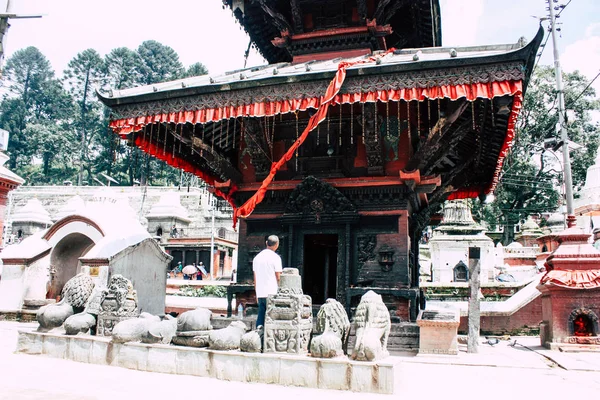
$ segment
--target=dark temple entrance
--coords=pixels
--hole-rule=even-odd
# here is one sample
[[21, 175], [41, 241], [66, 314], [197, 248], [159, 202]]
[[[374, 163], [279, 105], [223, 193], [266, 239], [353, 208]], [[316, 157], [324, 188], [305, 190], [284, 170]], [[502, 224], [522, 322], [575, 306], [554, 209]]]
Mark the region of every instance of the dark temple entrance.
[[312, 297], [313, 304], [323, 304], [327, 298], [336, 298], [338, 249], [338, 235], [334, 234], [308, 234], [304, 236], [303, 291]]

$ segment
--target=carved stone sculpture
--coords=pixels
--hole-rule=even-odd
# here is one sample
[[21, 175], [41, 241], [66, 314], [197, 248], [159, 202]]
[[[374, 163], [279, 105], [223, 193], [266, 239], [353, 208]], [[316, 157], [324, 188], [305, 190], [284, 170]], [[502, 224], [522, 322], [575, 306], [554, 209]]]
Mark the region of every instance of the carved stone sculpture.
[[241, 321], [234, 321], [226, 328], [211, 331], [209, 335], [209, 348], [215, 350], [236, 350], [240, 348], [240, 341], [246, 330], [246, 325]]
[[310, 346], [310, 352], [312, 357], [323, 358], [330, 358], [339, 357], [344, 355], [342, 348], [342, 342], [338, 336], [332, 332], [327, 332], [323, 334], [312, 338]]
[[67, 318], [64, 323], [65, 333], [68, 335], [76, 335], [80, 333], [91, 333], [92, 328], [95, 332], [96, 321], [96, 317], [94, 315], [84, 312], [77, 314], [73, 315]]
[[139, 315], [137, 295], [130, 281], [119, 274], [115, 274], [110, 279], [108, 288], [104, 290], [101, 298], [100, 309], [98, 320], [97, 334], [100, 336], [110, 336], [114, 327], [120, 322], [128, 319], [137, 318]]
[[160, 318], [145, 312], [140, 314], [139, 318], [129, 318], [116, 323], [112, 329], [111, 341], [118, 343], [135, 342], [140, 342], [144, 336], [148, 334], [148, 330], [153, 324], [160, 323]]
[[203, 308], [197, 308], [197, 309], [185, 312], [180, 315], [177, 319], [177, 331], [179, 332], [200, 331], [211, 330], [212, 328], [211, 322], [212, 314], [210, 310]]
[[73, 315], [74, 311], [72, 306], [64, 301], [61, 302], [44, 306], [39, 309], [36, 316], [39, 326], [37, 330], [41, 332], [46, 332], [58, 327], [60, 327], [69, 316]]
[[176, 335], [172, 338], [172, 342], [177, 345], [196, 347], [207, 347], [209, 344], [209, 334], [212, 329], [211, 321], [212, 313], [210, 310], [202, 308], [198, 308], [196, 309], [182, 313], [177, 319], [177, 330]]
[[170, 344], [177, 331], [177, 320], [172, 317], [167, 315], [164, 320], [150, 324], [147, 331], [142, 337], [142, 343], [151, 343]]
[[328, 358], [342, 356], [347, 348], [347, 344], [350, 327], [350, 323], [345, 310], [341, 303], [334, 299], [327, 299], [325, 304], [321, 306], [317, 316], [316, 333], [321, 335], [313, 337], [311, 344], [311, 356], [316, 357]]
[[258, 353], [262, 351], [262, 346], [264, 335], [264, 331], [262, 326], [257, 330], [246, 333], [241, 337], [240, 344], [240, 350], [243, 352], [254, 352]]
[[363, 295], [355, 313], [356, 333], [356, 341], [354, 349], [351, 356], [352, 360], [365, 361], [371, 361], [383, 358], [389, 355], [387, 351], [387, 343], [391, 325], [389, 312], [380, 295], [373, 291], [369, 291]]
[[81, 273], [67, 281], [61, 292], [61, 301], [55, 304], [51, 304], [43, 307], [38, 310], [36, 317], [39, 324], [38, 331], [48, 331], [54, 328], [61, 326], [69, 316], [81, 311], [85, 305], [92, 292], [94, 287], [94, 283], [91, 277], [85, 274]]
[[308, 344], [312, 330], [312, 301], [309, 295], [304, 295], [302, 291], [301, 278], [296, 268], [285, 268], [281, 275], [279, 288], [276, 295], [268, 297], [265, 324], [264, 352], [271, 352], [303, 354], [308, 353]]

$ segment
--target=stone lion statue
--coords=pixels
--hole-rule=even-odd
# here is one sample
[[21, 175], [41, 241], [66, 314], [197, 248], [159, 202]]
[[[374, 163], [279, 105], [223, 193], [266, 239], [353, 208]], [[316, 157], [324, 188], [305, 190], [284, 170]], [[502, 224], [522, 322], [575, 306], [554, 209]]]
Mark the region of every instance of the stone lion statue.
[[381, 296], [373, 291], [369, 291], [363, 295], [355, 313], [356, 333], [356, 342], [351, 357], [353, 360], [364, 361], [373, 361], [388, 356], [387, 345], [391, 324], [389, 311], [383, 302]]

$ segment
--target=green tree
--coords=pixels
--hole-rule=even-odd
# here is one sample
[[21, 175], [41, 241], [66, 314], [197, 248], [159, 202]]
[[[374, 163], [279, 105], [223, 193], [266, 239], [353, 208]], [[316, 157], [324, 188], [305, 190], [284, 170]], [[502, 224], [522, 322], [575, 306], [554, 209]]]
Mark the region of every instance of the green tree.
[[137, 51], [142, 61], [139, 67], [140, 83], [147, 85], [178, 79], [184, 76], [184, 69], [175, 50], [154, 40], [144, 41], [138, 48]]
[[106, 55], [105, 60], [108, 77], [108, 87], [119, 90], [133, 87], [139, 84], [142, 79], [140, 72], [142, 68], [142, 60], [138, 53], [125, 47], [112, 49], [110, 53]]
[[34, 152], [28, 143], [29, 137], [24, 134], [28, 122], [34, 119], [40, 120], [44, 119], [49, 123], [53, 123], [58, 119], [64, 117], [70, 107], [70, 101], [60, 84], [55, 78], [49, 62], [35, 46], [16, 51], [7, 61], [4, 73], [5, 83], [8, 89], [0, 108], [0, 126], [10, 132], [9, 149], [10, 161], [9, 165], [18, 173], [20, 168], [31, 163], [31, 158]]
[[[514, 226], [531, 214], [555, 212], [562, 203], [562, 155], [544, 147], [544, 140], [558, 138], [556, 127], [558, 121], [557, 106], [557, 94], [555, 85], [554, 68], [547, 66], [537, 68], [530, 81], [516, 129], [516, 138], [510, 153], [503, 166], [502, 177], [495, 194], [495, 201], [487, 206], [475, 205], [473, 212], [490, 225], [504, 225], [503, 243], [507, 244], [513, 240]], [[598, 147], [600, 127], [592, 122], [591, 113], [600, 109], [594, 90], [587, 87], [587, 79], [578, 72], [563, 74], [566, 109], [574, 111], [568, 125], [569, 139], [582, 145], [584, 149], [570, 152], [573, 168], [573, 181], [575, 190], [581, 188], [585, 181], [586, 168], [592, 164]]]
[[191, 77], [204, 75], [208, 74], [208, 69], [202, 63], [198, 62], [197, 62], [188, 67], [185, 73], [185, 77]]
[[76, 105], [75, 125], [79, 132], [80, 149], [78, 185], [82, 185], [84, 170], [88, 171], [88, 181], [92, 179], [92, 164], [89, 159], [90, 151], [90, 146], [97, 134], [101, 132], [104, 125], [102, 108], [95, 95], [94, 90], [103, 86], [106, 81], [106, 66], [101, 56], [93, 49], [86, 49], [70, 61], [64, 73], [66, 83]]

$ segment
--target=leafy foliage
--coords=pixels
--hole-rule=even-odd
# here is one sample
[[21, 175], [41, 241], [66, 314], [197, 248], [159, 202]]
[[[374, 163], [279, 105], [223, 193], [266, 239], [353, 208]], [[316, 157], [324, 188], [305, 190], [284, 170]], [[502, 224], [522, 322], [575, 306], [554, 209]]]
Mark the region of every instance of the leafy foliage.
[[[505, 226], [503, 241], [506, 245], [513, 240], [514, 226], [531, 215], [556, 212], [563, 203], [563, 190], [562, 153], [544, 148], [544, 140], [554, 138], [559, 142], [559, 134], [556, 128], [558, 119], [554, 71], [553, 67], [539, 67], [532, 76], [516, 128], [516, 138], [510, 154], [503, 166], [502, 177], [495, 194], [495, 200], [492, 204], [484, 206], [475, 201], [473, 210], [474, 214], [491, 226]], [[568, 125], [568, 133], [570, 140], [583, 146], [582, 150], [570, 151], [574, 190], [580, 189], [585, 182], [587, 167], [593, 164], [600, 137], [600, 127], [592, 121], [592, 112], [600, 110], [600, 105], [592, 88], [588, 88], [584, 93], [587, 83], [587, 78], [578, 72], [563, 74], [566, 110], [574, 110]]]
[[113, 49], [103, 58], [95, 49], [87, 49], [78, 54], [70, 61], [62, 79], [57, 79], [48, 60], [36, 47], [30, 47], [17, 51], [7, 60], [4, 72], [4, 86], [8, 89], [0, 104], [0, 128], [11, 132], [8, 150], [10, 168], [26, 179], [26, 185], [62, 184], [66, 180], [83, 184], [93, 184], [99, 173], [108, 174], [123, 184], [130, 185], [137, 181], [149, 184], [167, 185], [180, 183], [180, 172], [160, 161], [150, 157], [136, 148], [128, 146], [108, 129], [108, 111], [97, 99], [96, 90], [121, 90], [145, 84], [157, 83], [182, 77], [202, 75], [208, 72], [205, 66], [198, 62], [185, 69], [174, 50], [155, 41], [145, 41], [135, 51], [124, 47]]
[[198, 297], [217, 297], [222, 298], [226, 296], [227, 291], [225, 287], [217, 285], [213, 285], [198, 287], [186, 285], [185, 286], [181, 286], [180, 291], [176, 294], [177, 296]]

